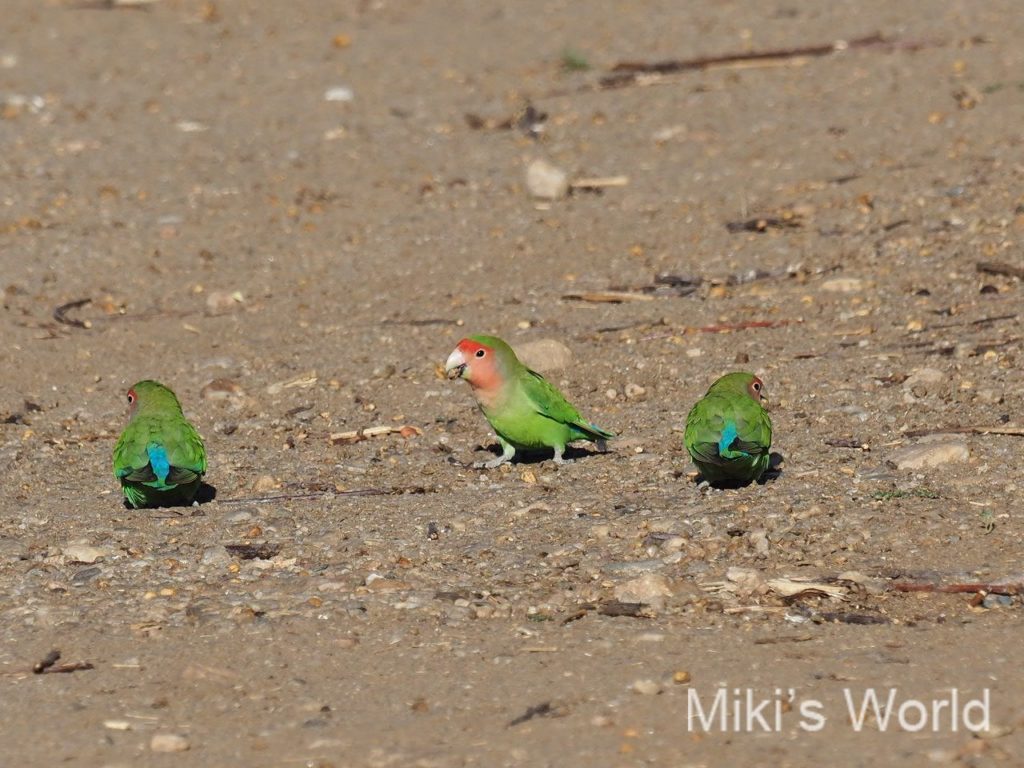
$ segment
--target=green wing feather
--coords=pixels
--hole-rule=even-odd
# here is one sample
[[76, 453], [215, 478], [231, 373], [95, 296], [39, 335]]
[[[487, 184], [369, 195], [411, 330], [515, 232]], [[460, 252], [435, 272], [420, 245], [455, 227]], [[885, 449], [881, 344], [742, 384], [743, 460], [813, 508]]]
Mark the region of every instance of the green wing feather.
[[205, 449], [201, 439], [194, 427], [183, 416], [175, 416], [162, 435], [163, 439], [162, 443], [166, 449], [171, 467], [167, 482], [190, 482], [205, 474], [207, 466]]
[[614, 434], [587, 422], [556, 388], [539, 373], [524, 367], [520, 379], [524, 393], [538, 414], [568, 426], [580, 433], [580, 438], [595, 440], [611, 439]]

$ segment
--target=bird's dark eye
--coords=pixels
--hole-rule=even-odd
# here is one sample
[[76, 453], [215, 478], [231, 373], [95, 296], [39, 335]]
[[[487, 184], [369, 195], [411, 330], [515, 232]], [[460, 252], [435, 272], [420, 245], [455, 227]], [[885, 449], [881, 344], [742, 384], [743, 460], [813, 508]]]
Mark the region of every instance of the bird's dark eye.
[[475, 354], [475, 357], [480, 358], [482, 358], [486, 355], [485, 350], [481, 349], [478, 349]]
[[130, 404], [134, 403], [135, 398], [134, 395], [129, 393], [127, 396], [127, 399], [129, 403]]
[[761, 390], [762, 386], [760, 382], [754, 382], [753, 384], [753, 388], [754, 390], [759, 392]]

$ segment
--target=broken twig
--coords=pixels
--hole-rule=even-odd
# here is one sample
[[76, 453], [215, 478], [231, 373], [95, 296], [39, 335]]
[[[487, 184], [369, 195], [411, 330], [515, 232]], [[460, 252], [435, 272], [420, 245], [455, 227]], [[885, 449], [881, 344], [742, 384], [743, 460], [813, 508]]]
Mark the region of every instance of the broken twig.
[[53, 674], [72, 673], [78, 671], [91, 670], [95, 668], [93, 664], [89, 662], [71, 662], [58, 665], [56, 662], [61, 658], [61, 651], [54, 649], [49, 652], [45, 657], [33, 666], [33, 674]]
[[763, 233], [771, 229], [792, 229], [799, 228], [804, 224], [798, 215], [784, 215], [776, 217], [757, 217], [745, 220], [731, 221], [726, 223], [727, 230], [732, 233], [747, 232]]
[[653, 297], [643, 293], [638, 293], [623, 291], [598, 291], [594, 292], [569, 293], [562, 296], [562, 300], [570, 300], [594, 303], [615, 303], [653, 301]]
[[225, 544], [224, 547], [229, 553], [238, 557], [244, 560], [251, 560], [255, 559], [266, 560], [271, 559], [280, 553], [283, 545], [276, 543], [264, 543], [255, 544], [253, 543], [233, 544]]
[[33, 673], [37, 674], [41, 674], [45, 672], [55, 664], [61, 658], [61, 651], [54, 649], [49, 652], [45, 657], [33, 666]]
[[832, 447], [843, 448], [866, 450], [869, 446], [862, 441], [855, 438], [828, 438], [824, 440], [825, 444]]
[[570, 182], [569, 187], [571, 192], [599, 191], [605, 188], [627, 186], [629, 183], [629, 177], [622, 175], [617, 176], [583, 178]]
[[393, 426], [387, 425], [381, 425], [343, 432], [333, 433], [328, 436], [329, 442], [333, 445], [356, 443], [374, 437], [392, 434], [398, 434], [406, 438], [424, 434], [421, 428], [410, 425]]
[[976, 268], [978, 272], [986, 274], [1013, 277], [1019, 279], [1024, 280], [1024, 267], [1020, 267], [1003, 262], [982, 261], [976, 263]]
[[68, 7], [79, 10], [116, 10], [120, 9], [129, 10], [148, 10], [148, 7], [159, 0], [82, 0]]
[[528, 707], [524, 713], [510, 721], [507, 727], [514, 727], [537, 717], [562, 717], [568, 714], [569, 710], [564, 704], [554, 703], [549, 700], [540, 704]]
[[88, 305], [92, 302], [92, 298], [85, 298], [66, 303], [55, 308], [52, 314], [54, 320], [59, 323], [65, 325], [84, 329], [88, 329], [92, 327], [91, 321], [86, 320], [84, 321], [68, 317], [66, 314], [72, 310]]
[[652, 618], [654, 614], [649, 609], [646, 603], [638, 602], [631, 602], [609, 601], [601, 604], [598, 608], [598, 613], [603, 616], [616, 617], [645, 618]]

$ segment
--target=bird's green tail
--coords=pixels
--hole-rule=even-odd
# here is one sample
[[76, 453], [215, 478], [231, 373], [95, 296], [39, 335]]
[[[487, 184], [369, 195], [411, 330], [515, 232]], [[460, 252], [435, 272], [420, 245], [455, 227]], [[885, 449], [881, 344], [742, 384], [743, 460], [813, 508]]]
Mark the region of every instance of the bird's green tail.
[[573, 425], [582, 435], [584, 439], [588, 439], [594, 441], [598, 441], [611, 439], [615, 437], [615, 433], [610, 432], [588, 422], [582, 422]]

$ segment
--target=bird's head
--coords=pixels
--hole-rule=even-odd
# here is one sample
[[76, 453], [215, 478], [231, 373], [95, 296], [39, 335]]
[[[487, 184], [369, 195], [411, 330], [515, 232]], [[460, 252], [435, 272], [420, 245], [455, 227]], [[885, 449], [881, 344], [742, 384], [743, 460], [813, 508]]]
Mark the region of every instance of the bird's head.
[[709, 390], [709, 393], [716, 392], [749, 397], [764, 408], [768, 408], [768, 399], [766, 386], [761, 378], [752, 373], [746, 372], [733, 372], [723, 376], [714, 383]]
[[766, 388], [762, 379], [754, 375], [747, 386], [747, 392], [751, 398], [760, 403], [763, 407], [767, 407], [769, 401]]
[[506, 343], [495, 337], [475, 336], [462, 339], [446, 360], [445, 367], [446, 376], [450, 379], [463, 378], [475, 389], [491, 389], [499, 386], [505, 377], [504, 368], [509, 355], [514, 356], [511, 349]]
[[174, 393], [167, 387], [155, 381], [149, 380], [143, 380], [134, 384], [127, 392], [127, 399], [129, 407], [129, 418], [133, 418], [140, 409], [156, 406], [169, 406], [180, 410], [180, 405]]

